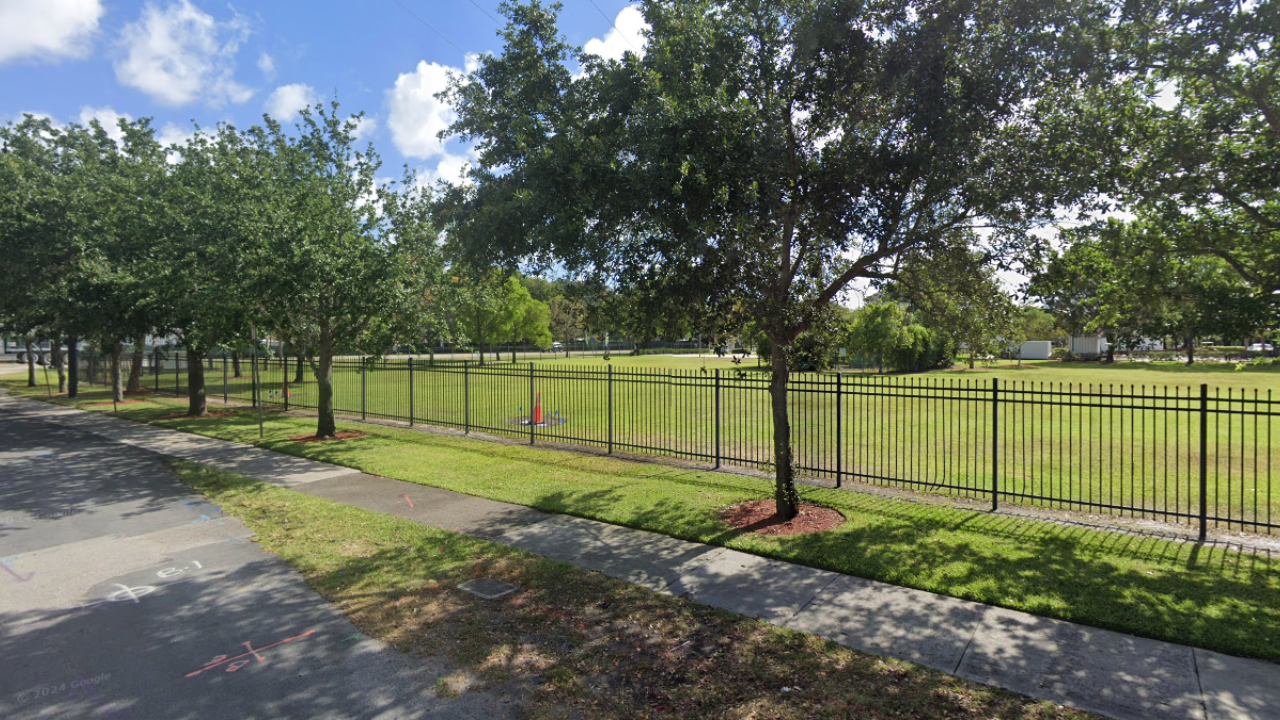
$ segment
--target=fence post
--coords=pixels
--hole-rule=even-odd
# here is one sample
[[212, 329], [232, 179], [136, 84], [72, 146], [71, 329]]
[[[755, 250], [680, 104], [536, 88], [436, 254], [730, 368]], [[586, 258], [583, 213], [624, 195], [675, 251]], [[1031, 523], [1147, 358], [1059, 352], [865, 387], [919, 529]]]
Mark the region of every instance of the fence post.
[[469, 384], [469, 360], [463, 360], [464, 378], [464, 434], [469, 434], [470, 426]]
[[[282, 366], [282, 384], [284, 409], [287, 413], [290, 408], [289, 375], [289, 370], [288, 355], [282, 352], [281, 362]], [[300, 364], [303, 361], [299, 358], [295, 360]]]
[[843, 436], [842, 429], [842, 373], [836, 372], [836, 419], [835, 430], [836, 434], [835, 445], [835, 460], [836, 488], [840, 488], [842, 484], [842, 440]]
[[158, 348], [153, 348], [153, 356], [155, 392], [158, 394], [160, 391], [160, 378], [162, 371], [162, 365]]
[[229, 404], [228, 381], [228, 362], [225, 353], [222, 359], [223, 390], [224, 404], [225, 405]]
[[607, 404], [608, 426], [608, 454], [612, 454], [614, 447], [614, 377], [613, 366], [609, 363], [608, 370], [608, 383]]
[[992, 512], [998, 510], [999, 476], [999, 391], [998, 378], [993, 378], [992, 383]]
[[715, 368], [715, 394], [714, 398], [715, 402], [715, 461], [714, 468], [719, 469], [721, 465], [721, 369]]
[[413, 358], [409, 357], [407, 361], [409, 386], [409, 425], [413, 426], [415, 421], [414, 394], [414, 383]]
[[180, 396], [180, 369], [181, 363], [179, 355], [175, 348], [174, 358], [175, 356], [175, 396]]
[[1208, 435], [1207, 431], [1208, 417], [1208, 388], [1207, 383], [1202, 383], [1200, 389], [1200, 436], [1199, 479], [1199, 541], [1204, 542], [1207, 538], [1208, 505], [1207, 500], [1207, 481], [1208, 469], [1207, 465], [1208, 445]]
[[530, 392], [529, 399], [530, 415], [529, 413], [530, 443], [532, 446], [535, 442], [535, 435], [536, 427], [534, 422], [535, 416], [535, 387], [534, 362], [529, 362], [529, 388]]

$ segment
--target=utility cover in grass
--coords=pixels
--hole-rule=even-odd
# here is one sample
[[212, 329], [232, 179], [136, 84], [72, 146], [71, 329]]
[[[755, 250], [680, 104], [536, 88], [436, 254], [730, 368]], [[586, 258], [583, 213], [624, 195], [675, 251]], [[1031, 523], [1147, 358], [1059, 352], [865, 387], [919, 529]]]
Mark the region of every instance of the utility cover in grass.
[[512, 584], [489, 578], [478, 578], [465, 582], [457, 587], [462, 590], [487, 600], [497, 599], [514, 592], [520, 588]]

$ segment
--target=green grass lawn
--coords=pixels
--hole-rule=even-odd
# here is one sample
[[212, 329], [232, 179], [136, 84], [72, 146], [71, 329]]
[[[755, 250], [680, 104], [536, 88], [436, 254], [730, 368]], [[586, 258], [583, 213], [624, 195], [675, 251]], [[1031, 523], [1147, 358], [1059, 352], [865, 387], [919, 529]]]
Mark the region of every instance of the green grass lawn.
[[[528, 683], [519, 694], [524, 716], [531, 718], [773, 718], [788, 720], [863, 717], [917, 719], [1084, 718], [1088, 715], [958, 679], [904, 662], [872, 657], [815, 637], [787, 631], [502, 546], [401, 519], [262, 484], [231, 473], [181, 462], [173, 464], [179, 477], [255, 530], [255, 540], [293, 565], [319, 593], [342, 609], [363, 633], [415, 654], [447, 657], [451, 664], [435, 686], [442, 698], [514, 681]], [[483, 601], [455, 589], [458, 584], [483, 574], [516, 583], [522, 590], [498, 601]]]
[[[1129, 516], [1193, 524], [1200, 508], [1199, 382], [1212, 383], [1213, 409], [1234, 411], [1209, 415], [1207, 504], [1213, 527], [1268, 533], [1266, 525], [1280, 523], [1280, 407], [1265, 403], [1280, 368], [1211, 365], [1189, 368], [1177, 363], [1085, 363], [1029, 362], [907, 376], [844, 374], [838, 403], [832, 375], [797, 374], [791, 396], [794, 453], [801, 475], [831, 481], [837, 468], [859, 482], [899, 486], [987, 500], [995, 478], [1006, 502], [1074, 511], [1111, 512], [1106, 506], [1127, 506]], [[362, 373], [358, 362], [341, 363], [335, 371], [335, 403], [339, 413], [476, 429], [509, 437], [527, 437], [530, 406], [539, 397], [549, 424], [535, 429], [538, 440], [607, 447], [611, 437], [614, 449], [712, 462], [717, 454], [726, 465], [768, 471], [772, 457], [772, 421], [766, 374], [712, 358], [649, 355], [582, 362], [558, 360], [533, 364], [536, 379], [530, 383], [530, 364], [436, 365], [416, 362], [411, 382], [406, 360], [379, 361]], [[278, 362], [262, 371], [267, 405], [284, 406], [285, 373]], [[314, 381], [288, 385], [289, 407], [315, 407], [318, 393]], [[995, 430], [989, 391], [993, 379], [1000, 379], [999, 459], [992, 459]], [[249, 379], [226, 379], [226, 396], [246, 402], [251, 394]], [[224, 394], [224, 369], [217, 364], [207, 377], [211, 395]], [[181, 389], [185, 379], [170, 372], [158, 378], [160, 389]]]
[[[769, 538], [737, 532], [715, 518], [717, 508], [742, 500], [772, 497], [768, 480], [723, 473], [703, 472], [535, 447], [502, 444], [372, 425], [346, 424], [368, 433], [357, 440], [305, 444], [287, 440], [315, 429], [312, 418], [267, 413], [264, 447], [351, 467], [367, 472], [476, 495], [658, 532], [883, 581], [1101, 627], [1248, 656], [1280, 661], [1280, 569], [1273, 558], [1146, 537], [1090, 530], [961, 509], [926, 505], [822, 488], [801, 487], [804, 499], [838, 509], [848, 521], [834, 531], [791, 538]], [[156, 420], [176, 409], [174, 399], [154, 398], [122, 408], [121, 416], [245, 443], [257, 443], [256, 417], [247, 411], [220, 418]], [[76, 404], [101, 403], [104, 395], [90, 392]]]

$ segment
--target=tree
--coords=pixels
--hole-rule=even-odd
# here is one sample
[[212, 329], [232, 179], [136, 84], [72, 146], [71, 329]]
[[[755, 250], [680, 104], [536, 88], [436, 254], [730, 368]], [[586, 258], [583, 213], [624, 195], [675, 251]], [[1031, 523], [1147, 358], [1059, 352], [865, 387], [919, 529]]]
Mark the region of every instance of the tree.
[[1186, 344], [1189, 364], [1194, 360], [1194, 342], [1204, 336], [1245, 337], [1266, 324], [1270, 313], [1263, 299], [1220, 258], [1190, 256], [1180, 250], [1187, 243], [1177, 235], [1189, 229], [1183, 222], [1167, 223], [1159, 219], [1140, 219], [1124, 222], [1112, 219], [1064, 234], [1071, 244], [1052, 258], [1045, 269], [1032, 278], [1027, 292], [1040, 297], [1072, 333], [1094, 332], [1110, 334], [1115, 344], [1131, 347], [1142, 337], [1174, 335]]
[[268, 243], [260, 219], [271, 206], [273, 165], [275, 159], [261, 137], [241, 133], [227, 124], [210, 133], [197, 132], [178, 151], [178, 158], [164, 187], [155, 189], [158, 196], [166, 198], [166, 231], [164, 241], [157, 246], [154, 274], [165, 311], [161, 329], [176, 336], [185, 348], [187, 357], [188, 415], [199, 416], [208, 413], [204, 361], [217, 347], [244, 347], [251, 341], [251, 322], [263, 317], [262, 272], [274, 269]]
[[969, 369], [974, 369], [977, 356], [994, 355], [1020, 345], [1022, 338], [1021, 312], [1002, 287], [988, 256], [971, 249], [975, 244], [971, 238], [958, 238], [926, 255], [918, 250], [908, 251], [902, 261], [898, 278], [887, 286], [885, 294], [906, 301], [927, 326], [950, 335], [967, 352]]
[[564, 344], [564, 348], [567, 358], [570, 352], [571, 344], [583, 331], [585, 318], [585, 308], [581, 300], [563, 295], [559, 295], [551, 298], [548, 304], [549, 314], [549, 328], [553, 339], [557, 339]]
[[1033, 306], [1023, 306], [1022, 311], [1022, 328], [1021, 333], [1027, 340], [1043, 340], [1058, 341], [1065, 340], [1066, 337], [1054, 316], [1042, 308]]
[[542, 347], [549, 347], [551, 342], [550, 323], [550, 313], [547, 304], [532, 297], [528, 289], [518, 278], [510, 277], [505, 284], [506, 293], [503, 299], [504, 313], [503, 331], [511, 344], [512, 363], [516, 361], [516, 344], [524, 342]]
[[337, 102], [304, 110], [295, 136], [288, 136], [271, 118], [255, 140], [259, 155], [270, 158], [255, 212], [255, 237], [265, 250], [254, 278], [254, 293], [261, 303], [255, 311], [256, 320], [294, 347], [315, 348], [314, 367], [318, 391], [317, 437], [333, 437], [336, 433], [333, 398], [333, 361], [340, 348], [375, 354], [392, 345], [396, 339], [415, 340], [420, 328], [414, 311], [419, 307], [428, 273], [422, 271], [437, 251], [435, 231], [428, 219], [425, 193], [409, 175], [398, 190], [374, 182], [381, 161], [371, 147], [363, 152], [356, 149], [354, 134], [359, 117], [340, 118]]
[[[1035, 167], [1040, 144], [1052, 149], [1034, 120], [1039, 97], [1072, 89], [1084, 73], [1068, 77], [1059, 66], [1089, 59], [1073, 45], [1081, 27], [1099, 20], [1080, 16], [1074, 2], [972, 1], [837, 3], [802, 0], [733, 3], [645, 1], [642, 8], [650, 29], [645, 54], [608, 62], [567, 46], [555, 28], [558, 7], [505, 2], [504, 53], [486, 57], [468, 78], [455, 81], [446, 96], [459, 116], [451, 132], [478, 141], [479, 158], [466, 185], [449, 188], [440, 204], [452, 244], [508, 264], [554, 261], [608, 275], [621, 287], [654, 271], [679, 279], [706, 309], [705, 320], [735, 327], [754, 319], [771, 342], [776, 511], [785, 520], [797, 514], [787, 396], [791, 345], [854, 279], [888, 277], [896, 255], [979, 223], [1019, 229], [1066, 195]], [[565, 62], [580, 61], [584, 72], [576, 78]]]
[[[1178, 252], [1221, 259], [1264, 295], [1280, 289], [1280, 187], [1275, 170], [1280, 164], [1280, 50], [1277, 43], [1277, 8], [1274, 2], [1219, 2], [1212, 0], [1141, 0], [1123, 3], [1117, 26], [1119, 71], [1115, 84], [1128, 92], [1117, 92], [1112, 103], [1101, 106], [1101, 123], [1122, 129], [1115, 165], [1126, 169], [1121, 189], [1142, 216], [1180, 229], [1173, 234]], [[1167, 92], [1173, 102], [1163, 106], [1149, 101], [1159, 91]]]
[[885, 361], [897, 347], [897, 341], [904, 324], [905, 313], [901, 305], [896, 302], [883, 300], [866, 304], [855, 313], [848, 331], [846, 343], [850, 351], [864, 357], [874, 359], [878, 372], [884, 373]]
[[550, 324], [550, 312], [547, 304], [533, 298], [520, 278], [504, 275], [497, 270], [489, 269], [478, 273], [475, 278], [461, 285], [457, 298], [457, 313], [462, 319], [462, 325], [479, 352], [482, 365], [485, 345], [500, 342], [511, 342], [512, 363], [516, 360], [514, 343], [525, 341], [548, 347], [551, 341]]
[[19, 123], [6, 126], [0, 135], [6, 186], [11, 194], [0, 213], [0, 253], [9, 291], [0, 293], [0, 317], [9, 325], [28, 331], [38, 330], [59, 345], [65, 334], [71, 352], [69, 396], [77, 394], [76, 351], [81, 337], [95, 342], [111, 359], [114, 397], [122, 400], [123, 387], [120, 375], [122, 342], [150, 328], [154, 309], [145, 275], [141, 273], [155, 230], [149, 207], [148, 183], [156, 170], [157, 147], [148, 120], [120, 121], [121, 142], [117, 144], [95, 120], [88, 128], [76, 125], [56, 129], [46, 120], [27, 116]]

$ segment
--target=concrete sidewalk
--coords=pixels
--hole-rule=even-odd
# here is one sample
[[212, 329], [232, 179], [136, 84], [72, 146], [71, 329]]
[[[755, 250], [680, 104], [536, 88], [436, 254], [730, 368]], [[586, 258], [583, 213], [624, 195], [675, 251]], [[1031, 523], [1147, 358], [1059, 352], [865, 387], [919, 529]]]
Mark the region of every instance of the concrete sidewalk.
[[0, 396], [0, 412], [15, 413], [93, 433], [132, 446], [225, 469], [302, 492], [489, 539], [791, 629], [817, 634], [858, 650], [913, 661], [953, 675], [1121, 719], [1194, 719], [1280, 718], [1280, 665], [1122, 634], [810, 568], [730, 550], [567, 516], [560, 516], [411, 483], [370, 476], [344, 468], [81, 411]]

